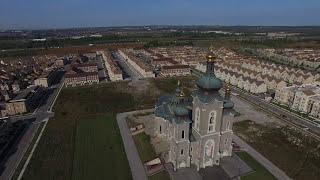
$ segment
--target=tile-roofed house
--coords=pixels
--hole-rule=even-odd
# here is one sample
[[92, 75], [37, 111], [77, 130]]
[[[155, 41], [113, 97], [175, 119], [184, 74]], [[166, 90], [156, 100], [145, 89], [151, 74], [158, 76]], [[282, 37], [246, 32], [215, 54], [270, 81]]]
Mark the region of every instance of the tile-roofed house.
[[183, 76], [190, 75], [190, 66], [188, 65], [174, 65], [170, 66], [162, 66], [160, 74], [160, 76], [166, 77], [169, 76]]
[[64, 84], [66, 87], [71, 86], [79, 86], [96, 83], [99, 83], [99, 79], [98, 72], [83, 72], [81, 73], [67, 73], [65, 76]]
[[97, 54], [101, 55], [105, 65], [109, 78], [112, 81], [118, 81], [123, 80], [122, 72], [120, 68], [116, 62], [115, 61], [113, 57], [110, 52], [102, 51], [98, 51]]
[[310, 115], [316, 118], [320, 118], [320, 95], [316, 95], [318, 96], [314, 96], [309, 99], [313, 102], [312, 104], [312, 106], [311, 110]]
[[119, 54], [134, 68], [144, 77], [155, 77], [155, 74], [154, 74], [152, 69], [140, 59], [137, 58], [133, 52], [133, 51], [131, 48], [130, 50], [126, 49], [121, 49], [123, 50], [118, 50]]

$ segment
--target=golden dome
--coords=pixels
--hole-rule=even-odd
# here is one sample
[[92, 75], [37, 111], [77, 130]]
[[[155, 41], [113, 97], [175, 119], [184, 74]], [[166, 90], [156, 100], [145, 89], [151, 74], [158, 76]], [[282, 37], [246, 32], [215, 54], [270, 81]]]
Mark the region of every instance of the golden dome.
[[214, 62], [215, 61], [217, 57], [213, 54], [209, 53], [206, 57], [207, 61], [210, 62]]
[[206, 56], [207, 61], [210, 62], [214, 62], [217, 58], [215, 54], [214, 53], [213, 47], [211, 45], [209, 49], [210, 51]]
[[231, 87], [229, 83], [228, 82], [225, 89], [226, 93], [226, 94], [230, 94], [231, 92]]

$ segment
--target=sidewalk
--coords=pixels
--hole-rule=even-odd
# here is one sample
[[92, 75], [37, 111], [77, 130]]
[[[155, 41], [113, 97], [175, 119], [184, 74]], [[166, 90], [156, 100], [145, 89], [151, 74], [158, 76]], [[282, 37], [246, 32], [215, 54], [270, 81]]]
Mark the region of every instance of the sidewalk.
[[153, 112], [155, 110], [151, 109], [147, 109], [149, 110], [144, 110], [128, 112], [117, 114], [117, 121], [120, 131], [124, 146], [127, 157], [130, 167], [133, 179], [134, 180], [146, 180], [148, 179], [142, 162], [141, 162], [137, 149], [126, 122], [126, 117], [129, 115], [139, 113]]

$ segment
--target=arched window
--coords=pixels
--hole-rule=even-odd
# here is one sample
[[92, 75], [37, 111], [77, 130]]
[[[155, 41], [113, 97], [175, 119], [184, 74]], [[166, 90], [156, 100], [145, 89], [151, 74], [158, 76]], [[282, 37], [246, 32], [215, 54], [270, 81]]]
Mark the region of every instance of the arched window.
[[162, 133], [162, 128], [160, 124], [159, 131], [161, 135]]
[[228, 121], [227, 124], [227, 130], [230, 130], [230, 121]]
[[195, 128], [199, 130], [200, 118], [200, 109], [198, 108], [196, 108], [195, 113]]
[[216, 112], [215, 111], [211, 111], [209, 115], [208, 128], [208, 132], [211, 133], [209, 132], [214, 132], [215, 128], [216, 120]]
[[183, 149], [181, 149], [181, 155], [185, 154], [184, 153]]
[[215, 144], [213, 140], [211, 139], [209, 140], [205, 143], [204, 151], [206, 152], [204, 152], [207, 157], [213, 157], [214, 155], [214, 146]]
[[181, 135], [182, 139], [184, 139], [185, 135], [185, 133], [183, 129]]

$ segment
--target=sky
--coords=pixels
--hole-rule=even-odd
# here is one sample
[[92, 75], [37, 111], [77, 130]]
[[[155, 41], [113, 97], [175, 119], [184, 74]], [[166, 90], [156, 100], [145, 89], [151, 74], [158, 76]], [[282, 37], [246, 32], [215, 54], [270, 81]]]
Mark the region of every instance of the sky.
[[287, 25], [291, 26], [308, 25], [320, 25], [320, 0], [120, 0], [0, 0], [0, 29], [37, 29], [58, 28], [81, 27], [127, 26], [144, 25], [260, 25]]

